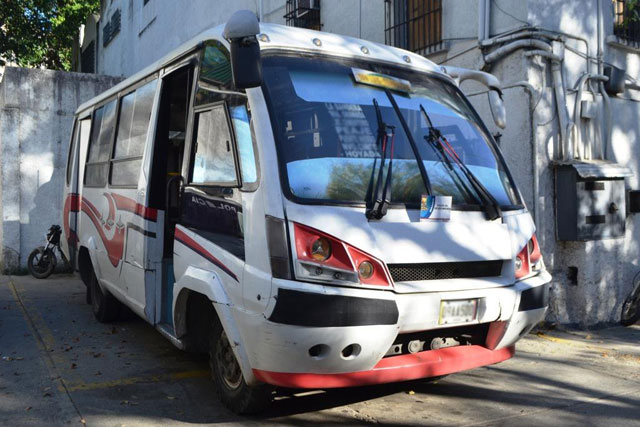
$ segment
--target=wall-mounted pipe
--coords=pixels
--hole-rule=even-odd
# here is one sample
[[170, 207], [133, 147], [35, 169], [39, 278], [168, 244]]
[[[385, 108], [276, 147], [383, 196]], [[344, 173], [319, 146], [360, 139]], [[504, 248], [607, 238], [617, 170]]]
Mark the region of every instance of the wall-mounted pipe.
[[591, 147], [586, 144], [586, 140], [582, 142], [581, 133], [581, 128], [580, 124], [581, 118], [581, 104], [584, 85], [592, 75], [589, 73], [584, 73], [579, 79], [574, 89], [577, 90], [573, 113], [574, 131], [574, 146], [577, 152], [577, 157], [580, 159], [591, 159], [591, 150], [586, 150]]
[[478, 3], [478, 42], [481, 43], [485, 40], [485, 32], [486, 18], [485, 20], [486, 10], [485, 5], [489, 0], [479, 0]]
[[548, 52], [552, 52], [552, 47], [547, 43], [541, 40], [533, 39], [525, 39], [521, 40], [518, 40], [497, 49], [484, 57], [485, 63], [490, 64], [515, 51], [522, 48], [534, 48], [543, 51]]
[[610, 99], [608, 94], [606, 91], [604, 83], [608, 81], [608, 77], [602, 74], [596, 74], [589, 78], [598, 81], [599, 92], [603, 98], [605, 122], [602, 127], [601, 136], [601, 142], [598, 148], [598, 159], [605, 160], [608, 156], [608, 148], [611, 143], [612, 117], [612, 113]]
[[574, 125], [569, 119], [566, 107], [565, 90], [562, 81], [562, 68], [561, 63], [563, 58], [548, 51], [544, 50], [534, 50], [525, 52], [525, 56], [529, 57], [534, 56], [540, 56], [550, 60], [551, 64], [552, 85], [553, 86], [559, 123], [560, 142], [559, 144], [560, 158], [566, 161], [571, 161], [574, 157], [574, 150], [572, 140], [567, 136], [573, 131]]
[[484, 17], [485, 22], [484, 23], [484, 35], [483, 39], [486, 39], [490, 37], [491, 15], [491, 1], [493, 0], [485, 0], [484, 5], [485, 6]]

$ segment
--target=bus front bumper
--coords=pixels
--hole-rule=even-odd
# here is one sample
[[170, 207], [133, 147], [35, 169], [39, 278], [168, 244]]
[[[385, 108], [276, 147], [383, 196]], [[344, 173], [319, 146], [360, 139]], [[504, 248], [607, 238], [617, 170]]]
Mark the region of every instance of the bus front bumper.
[[[501, 362], [513, 356], [516, 342], [542, 320], [546, 312], [550, 274], [543, 272], [535, 276], [518, 282], [511, 286], [470, 291], [399, 294], [388, 292], [339, 289], [333, 295], [342, 305], [335, 305], [327, 296], [331, 290], [327, 288], [318, 289], [316, 305], [312, 304], [314, 295], [309, 296], [310, 303], [299, 302], [291, 311], [284, 312], [274, 306], [267, 319], [257, 320], [246, 328], [246, 344], [254, 379], [278, 386], [309, 389], [347, 387], [403, 381], [449, 374]], [[387, 355], [399, 334], [409, 334], [438, 330], [445, 335], [448, 327], [487, 325], [488, 329], [482, 343], [477, 343], [395, 355]], [[443, 299], [484, 298], [482, 311], [475, 322], [464, 325], [439, 325], [437, 311]], [[296, 282], [284, 281], [279, 288], [305, 292], [313, 291], [315, 285], [302, 284], [302, 288], [294, 288]], [[345, 355], [345, 350], [354, 343], [358, 350]], [[291, 308], [295, 300], [277, 299]], [[294, 318], [309, 324], [290, 324]]]
[[290, 373], [266, 371], [257, 369], [252, 370], [255, 376], [260, 381], [274, 385], [284, 387], [306, 389], [318, 389], [362, 386], [405, 381], [440, 376], [493, 364], [509, 359], [515, 354], [515, 345], [496, 350], [490, 350], [477, 344], [469, 346], [460, 346], [384, 358], [377, 363], [371, 370], [354, 372], [329, 374], [305, 373]]

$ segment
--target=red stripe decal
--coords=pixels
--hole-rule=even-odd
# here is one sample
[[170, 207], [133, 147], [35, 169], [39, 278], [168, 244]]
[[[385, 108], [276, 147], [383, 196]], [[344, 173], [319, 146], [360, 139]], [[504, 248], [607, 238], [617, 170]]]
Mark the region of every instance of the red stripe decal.
[[278, 386], [291, 388], [322, 389], [371, 385], [412, 380], [449, 374], [501, 362], [512, 357], [515, 352], [515, 345], [498, 350], [490, 350], [477, 344], [470, 346], [460, 346], [384, 358], [372, 370], [346, 373], [330, 374], [302, 373], [287, 373], [266, 371], [255, 369], [253, 371], [256, 378], [263, 382]]
[[230, 276], [237, 282], [239, 281], [236, 275], [218, 259], [211, 254], [203, 247], [190, 237], [181, 230], [180, 228], [176, 227], [175, 230], [175, 239], [182, 243], [186, 246], [206, 259], [214, 264]]
[[68, 243], [70, 247], [74, 247], [78, 241], [76, 233], [70, 229], [70, 212], [78, 212], [79, 208], [79, 195], [76, 193], [69, 193], [65, 199], [63, 209], [63, 226], [65, 235]]
[[147, 220], [155, 222], [157, 219], [157, 209], [147, 207], [139, 203], [134, 200], [124, 196], [115, 193], [111, 193], [111, 197], [112, 196], [118, 209], [127, 211], [135, 214], [142, 217]]
[[124, 243], [124, 227], [116, 227], [113, 235], [110, 239], [106, 236], [102, 227], [101, 221], [96, 213], [96, 208], [85, 198], [81, 198], [81, 211], [87, 215], [93, 223], [106, 249], [109, 260], [114, 267], [117, 267], [123, 255]]

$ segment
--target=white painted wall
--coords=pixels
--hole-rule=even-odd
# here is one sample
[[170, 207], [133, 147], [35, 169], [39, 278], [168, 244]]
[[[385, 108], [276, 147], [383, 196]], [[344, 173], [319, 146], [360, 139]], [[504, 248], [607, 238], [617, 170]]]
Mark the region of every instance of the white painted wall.
[[77, 106], [116, 84], [121, 79], [89, 74], [70, 73], [47, 70], [7, 67], [0, 85], [0, 211], [2, 215], [2, 225], [0, 229], [0, 271], [11, 272], [25, 266], [28, 255], [35, 247], [43, 244], [45, 234], [51, 224], [61, 224], [61, 206], [66, 163], [74, 113]]

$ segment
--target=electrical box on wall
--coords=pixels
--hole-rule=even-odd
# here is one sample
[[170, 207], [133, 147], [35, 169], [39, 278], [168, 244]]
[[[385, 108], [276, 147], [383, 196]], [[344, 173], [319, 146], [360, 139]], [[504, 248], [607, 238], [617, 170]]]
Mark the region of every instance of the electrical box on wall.
[[632, 172], [627, 168], [614, 163], [602, 161], [576, 162], [556, 164], [556, 230], [558, 239], [568, 241], [583, 241], [624, 236], [625, 231], [625, 223], [626, 211], [625, 177], [632, 176]]

